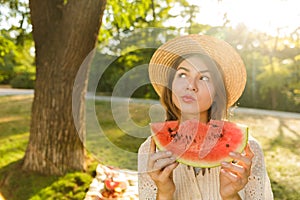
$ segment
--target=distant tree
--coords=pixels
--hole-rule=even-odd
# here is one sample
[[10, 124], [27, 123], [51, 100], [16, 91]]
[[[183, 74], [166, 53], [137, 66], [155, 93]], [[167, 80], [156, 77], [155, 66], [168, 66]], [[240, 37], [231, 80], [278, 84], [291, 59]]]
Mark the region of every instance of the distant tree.
[[[87, 0], [83, 1], [73, 0], [30, 0], [29, 4], [36, 52], [36, 78], [34, 99], [32, 109], [30, 136], [23, 164], [23, 169], [38, 172], [45, 174], [62, 174], [72, 170], [84, 170], [85, 166], [85, 156], [83, 143], [80, 138], [84, 138], [85, 131], [84, 116], [84, 98], [86, 93], [87, 79], [88, 67], [87, 64], [82, 72], [82, 84], [74, 85], [75, 78], [81, 65], [90, 52], [93, 50], [96, 44], [104, 10], [106, 4], [106, 0]], [[72, 97], [73, 87], [76, 93], [75, 100], [79, 101], [76, 107], [77, 116], [73, 120], [72, 109]], [[78, 130], [76, 130], [75, 123], [80, 124]]]
[[35, 74], [35, 67], [33, 66], [34, 60], [34, 56], [30, 52], [30, 50], [33, 46], [31, 31], [31, 27], [29, 17], [29, 10], [28, 1], [8, 0], [1, 0], [0, 9], [0, 21], [1, 25], [0, 36], [0, 84], [12, 84], [17, 87], [26, 87], [29, 82], [33, 85]]
[[14, 76], [13, 69], [15, 63], [14, 60], [15, 56], [14, 52], [16, 51], [16, 47], [14, 43], [9, 39], [2, 35], [2, 33], [0, 33], [0, 83], [4, 84], [8, 84], [10, 79]]
[[[97, 66], [102, 65], [102, 66], [109, 60], [113, 61], [106, 70], [100, 80], [97, 91], [102, 92], [111, 93], [116, 83], [125, 73], [133, 68], [144, 64], [148, 64], [151, 57], [156, 49], [154, 47], [161, 46], [162, 42], [170, 39], [178, 35], [180, 30], [173, 25], [166, 25], [169, 20], [183, 14], [181, 13], [171, 14], [170, 10], [175, 6], [185, 6], [189, 4], [184, 0], [179, 1], [173, 0], [168, 0], [163, 2], [152, 0], [138, 0], [128, 1], [110, 0], [107, 4], [103, 20], [106, 22], [102, 27], [99, 35], [100, 45], [100, 50], [103, 50], [102, 54], [110, 54], [100, 58], [97, 62]], [[157, 98], [157, 96], [150, 84], [140, 87], [133, 95], [133, 97]]]

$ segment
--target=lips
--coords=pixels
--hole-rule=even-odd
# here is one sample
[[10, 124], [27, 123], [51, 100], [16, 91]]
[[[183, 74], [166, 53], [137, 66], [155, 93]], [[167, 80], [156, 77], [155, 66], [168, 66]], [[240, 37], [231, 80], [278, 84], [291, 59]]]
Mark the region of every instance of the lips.
[[183, 102], [187, 103], [191, 103], [196, 101], [196, 100], [193, 96], [189, 95], [185, 95], [181, 97], [183, 101]]

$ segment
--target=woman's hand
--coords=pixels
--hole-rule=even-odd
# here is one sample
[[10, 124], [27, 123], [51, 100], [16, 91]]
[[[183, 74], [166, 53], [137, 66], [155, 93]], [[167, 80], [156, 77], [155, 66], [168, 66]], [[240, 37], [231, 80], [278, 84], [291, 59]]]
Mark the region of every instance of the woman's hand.
[[172, 156], [172, 153], [168, 151], [163, 151], [155, 152], [156, 146], [152, 138], [151, 141], [150, 150], [150, 154], [148, 162], [148, 173], [155, 183], [158, 189], [157, 198], [158, 199], [172, 199], [173, 194], [175, 191], [175, 183], [174, 185], [172, 174], [173, 176], [173, 170], [178, 166], [178, 162], [175, 161], [176, 158]]
[[252, 159], [254, 155], [249, 146], [249, 144], [248, 143], [245, 149], [245, 153], [240, 154], [235, 152], [230, 153], [230, 156], [236, 161], [235, 163], [223, 162], [222, 165], [220, 176], [220, 193], [223, 199], [224, 200], [229, 199], [233, 200], [236, 199], [240, 199], [239, 195], [238, 194], [239, 191], [244, 188], [248, 181], [248, 177], [250, 176], [251, 169]]

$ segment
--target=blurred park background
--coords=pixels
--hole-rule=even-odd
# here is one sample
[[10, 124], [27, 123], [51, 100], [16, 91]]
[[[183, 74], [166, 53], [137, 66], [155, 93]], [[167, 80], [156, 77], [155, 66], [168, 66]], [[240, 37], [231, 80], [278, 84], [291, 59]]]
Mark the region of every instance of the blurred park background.
[[[97, 101], [92, 103], [104, 134], [99, 136], [86, 132], [86, 105], [90, 102], [84, 98], [90, 89], [98, 95], [111, 96], [116, 85], [123, 75], [137, 67], [148, 63], [156, 48], [166, 41], [179, 35], [190, 34], [203, 34], [212, 35], [228, 42], [241, 54], [247, 68], [247, 85], [244, 93], [238, 102], [237, 106], [246, 110], [237, 108], [231, 120], [250, 125], [251, 133], [258, 139], [265, 151], [267, 167], [272, 183], [275, 199], [295, 200], [300, 198], [300, 132], [300, 13], [297, 0], [242, 0], [238, 1], [230, 0], [182, 0], [178, 1], [172, 0], [159, 1], [151, 0], [90, 0], [83, 2], [72, 0], [1, 0], [0, 11], [0, 87], [5, 88], [17, 88], [34, 89], [35, 95], [0, 96], [0, 199], [83, 199], [94, 176], [97, 163], [101, 162], [113, 166], [136, 170], [136, 154], [138, 147], [145, 138], [126, 134], [115, 123], [110, 101]], [[141, 126], [146, 126], [151, 120], [148, 115], [151, 103], [131, 103], [129, 109], [132, 119]], [[159, 100], [150, 84], [145, 84], [135, 90], [131, 97], [136, 99]], [[94, 76], [100, 70], [102, 75], [98, 82]], [[111, 147], [116, 146], [130, 154], [123, 153]]]

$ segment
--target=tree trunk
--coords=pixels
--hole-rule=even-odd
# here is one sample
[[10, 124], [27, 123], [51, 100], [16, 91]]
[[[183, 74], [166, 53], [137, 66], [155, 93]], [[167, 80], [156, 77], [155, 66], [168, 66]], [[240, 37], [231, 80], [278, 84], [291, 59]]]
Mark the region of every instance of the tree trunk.
[[[81, 140], [85, 136], [84, 109], [84, 99], [86, 92], [87, 83], [88, 65], [83, 66], [85, 70], [81, 71], [83, 79], [81, 84], [74, 86], [74, 82], [78, 71], [84, 60], [94, 48], [96, 44], [100, 27], [106, 0], [86, 0], [82, 1], [78, 0], [30, 0], [31, 21], [33, 26], [33, 37], [35, 42], [36, 54], [36, 65], [37, 69], [36, 78], [35, 92], [32, 110], [32, 116], [29, 141], [24, 159], [23, 169], [37, 172], [45, 174], [56, 174], [60, 175], [72, 170], [84, 170], [85, 166], [85, 154], [83, 142]], [[76, 108], [76, 119], [73, 119], [72, 110], [72, 96], [73, 88], [76, 88], [76, 95], [74, 99], [78, 102]], [[75, 123], [80, 124], [76, 131]]]

